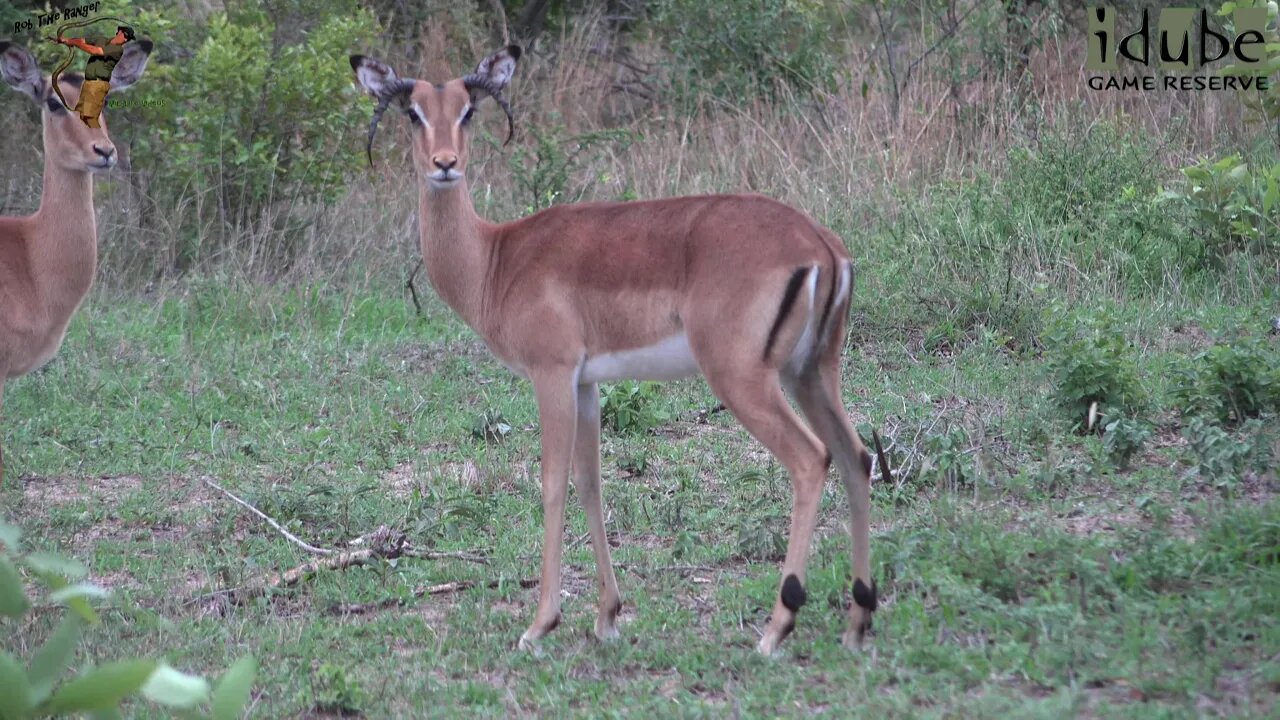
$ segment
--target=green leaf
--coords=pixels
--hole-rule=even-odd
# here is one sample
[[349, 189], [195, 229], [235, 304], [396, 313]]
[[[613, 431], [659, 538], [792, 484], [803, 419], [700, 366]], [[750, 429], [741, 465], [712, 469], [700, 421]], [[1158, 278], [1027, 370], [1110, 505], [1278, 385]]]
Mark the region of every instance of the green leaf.
[[110, 595], [107, 591], [95, 585], [88, 583], [78, 583], [73, 585], [64, 585], [53, 591], [50, 595], [50, 599], [64, 604], [89, 623], [96, 624], [98, 620], [98, 615], [90, 603], [89, 598], [104, 598]]
[[252, 656], [246, 656], [236, 661], [227, 671], [219, 681], [213, 692], [212, 709], [213, 720], [236, 720], [241, 717], [245, 705], [247, 704], [256, 674], [256, 662]]
[[151, 675], [141, 689], [143, 695], [154, 702], [170, 707], [183, 708], [191, 708], [205, 701], [209, 696], [210, 688], [208, 682], [202, 678], [182, 672], [162, 663]]
[[55, 632], [45, 643], [30, 662], [29, 677], [32, 687], [32, 698], [35, 703], [43, 702], [50, 694], [60, 675], [71, 663], [81, 631], [81, 621], [76, 615], [67, 615]]
[[61, 687], [47, 703], [39, 709], [42, 713], [55, 715], [86, 711], [107, 710], [116, 707], [123, 698], [138, 691], [156, 669], [158, 662], [151, 660], [135, 660], [111, 663], [93, 668]]
[[76, 560], [51, 553], [43, 552], [35, 552], [24, 557], [23, 561], [25, 565], [39, 574], [46, 575], [52, 574], [70, 580], [80, 579], [87, 575], [88, 569], [84, 564]]
[[0, 615], [16, 618], [22, 616], [28, 608], [29, 604], [24, 592], [22, 580], [11, 560], [5, 556], [0, 556]]
[[0, 720], [13, 720], [26, 717], [33, 704], [31, 697], [31, 687], [27, 677], [21, 666], [13, 656], [6, 652], [0, 650], [0, 697], [5, 698], [4, 702], [0, 704]]
[[4, 544], [6, 550], [10, 552], [14, 552], [18, 550], [21, 536], [21, 530], [16, 526], [0, 521], [0, 543]]
[[91, 583], [78, 583], [76, 584], [67, 586], [55, 591], [50, 594], [50, 599], [56, 602], [65, 602], [72, 598], [83, 597], [105, 598], [109, 596], [109, 591]]

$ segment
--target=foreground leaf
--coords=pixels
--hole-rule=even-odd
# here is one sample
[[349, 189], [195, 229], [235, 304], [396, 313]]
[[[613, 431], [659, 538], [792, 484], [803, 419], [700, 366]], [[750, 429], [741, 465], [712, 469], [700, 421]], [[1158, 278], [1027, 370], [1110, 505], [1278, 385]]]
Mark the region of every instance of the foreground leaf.
[[0, 704], [0, 720], [9, 720], [25, 717], [32, 706], [31, 693], [31, 688], [26, 675], [21, 666], [14, 657], [4, 651], [0, 651], [0, 696], [3, 700]]
[[25, 595], [21, 578], [16, 568], [8, 557], [0, 556], [0, 615], [17, 618], [23, 615], [28, 608], [29, 604]]
[[31, 661], [28, 676], [32, 689], [32, 702], [41, 703], [50, 695], [59, 677], [72, 661], [81, 632], [81, 621], [76, 615], [67, 615], [54, 633], [39, 650]]
[[236, 720], [242, 716], [243, 710], [248, 701], [256, 673], [256, 662], [252, 656], [246, 656], [236, 661], [227, 671], [219, 681], [213, 693], [212, 712], [213, 720]]
[[141, 689], [143, 695], [154, 702], [171, 707], [184, 708], [192, 708], [208, 699], [210, 690], [208, 682], [202, 678], [184, 673], [166, 665], [160, 665], [151, 675]]
[[92, 669], [61, 687], [41, 710], [47, 714], [62, 714], [84, 711], [107, 710], [116, 707], [123, 698], [136, 692], [141, 688], [158, 666], [155, 660], [136, 660], [106, 664]]

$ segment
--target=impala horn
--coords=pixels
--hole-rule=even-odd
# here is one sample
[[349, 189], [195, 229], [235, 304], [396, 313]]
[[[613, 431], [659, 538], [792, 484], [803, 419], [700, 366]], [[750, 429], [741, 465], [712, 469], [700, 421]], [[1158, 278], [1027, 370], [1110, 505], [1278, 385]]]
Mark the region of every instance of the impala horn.
[[473, 73], [466, 75], [463, 79], [465, 87], [474, 95], [477, 91], [483, 92], [491, 97], [498, 103], [505, 113], [508, 121], [508, 137], [503, 144], [504, 148], [514, 136], [514, 123], [512, 110], [507, 100], [502, 97], [500, 88], [487, 77]]
[[371, 167], [373, 167], [372, 150], [379, 122], [392, 100], [403, 99], [414, 87], [415, 81], [411, 79], [395, 79], [389, 83], [383, 91], [377, 97], [377, 105], [374, 111], [369, 130], [366, 147], [368, 160]]

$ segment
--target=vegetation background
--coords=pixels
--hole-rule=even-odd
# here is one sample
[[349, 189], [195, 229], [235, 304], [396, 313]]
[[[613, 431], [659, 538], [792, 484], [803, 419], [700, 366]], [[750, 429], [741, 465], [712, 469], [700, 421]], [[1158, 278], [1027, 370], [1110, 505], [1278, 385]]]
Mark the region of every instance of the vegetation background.
[[[1, 429], [9, 474], [0, 508], [36, 548], [75, 556], [114, 596], [79, 660], [162, 654], [176, 667], [210, 674], [251, 652], [263, 666], [251, 705], [259, 716], [447, 714], [460, 705], [482, 714], [844, 715], [851, 711], [910, 716], [1270, 716], [1280, 689], [1280, 510], [1275, 499], [1280, 401], [1280, 93], [1092, 91], [1085, 68], [1086, 3], [1063, 0], [317, 0], [102, 0], [101, 14], [125, 17], [158, 43], [146, 77], [108, 113], [122, 167], [96, 181], [102, 271], [57, 360], [41, 373], [10, 383]], [[534, 599], [518, 580], [536, 574], [538, 523], [536, 416], [527, 386], [509, 377], [412, 273], [417, 263], [416, 203], [406, 135], [389, 116], [371, 168], [363, 154], [372, 103], [353, 85], [347, 54], [374, 54], [410, 77], [447, 80], [507, 41], [527, 48], [512, 88], [517, 140], [501, 149], [502, 117], [490, 107], [478, 122], [469, 174], [478, 211], [491, 220], [510, 220], [558, 202], [755, 191], [798, 205], [846, 239], [859, 268], [844, 388], [853, 415], [888, 438], [894, 478], [875, 487], [874, 561], [884, 597], [875, 649], [859, 657], [838, 649], [839, 607], [850, 600], [840, 495], [829, 492], [811, 571], [810, 606], [779, 660], [753, 658], [751, 636], [772, 603], [790, 493], [785, 473], [722, 412], [701, 382], [607, 388], [606, 501], [628, 606], [622, 644], [600, 647], [587, 638], [595, 592], [581, 517], [570, 520], [566, 622], [542, 661], [510, 651]], [[314, 543], [335, 548], [386, 524], [421, 548], [478, 553], [487, 561], [411, 559], [317, 574], [295, 588], [232, 604], [220, 589], [249, 585], [308, 558], [203, 482], [217, 480]], [[0, 106], [0, 214], [26, 214], [38, 207], [42, 159], [37, 108], [10, 92]], [[5, 645], [22, 657], [51, 633], [57, 618], [46, 611], [4, 628]], [[1206, 3], [1212, 27], [1229, 33], [1233, 8], [1266, 5], [1277, 44], [1275, 3]], [[0, 3], [2, 26], [74, 2]], [[1121, 28], [1137, 29], [1142, 5], [1115, 0]], [[476, 586], [434, 595], [423, 590], [461, 580]], [[51, 62], [57, 49], [22, 36]]]

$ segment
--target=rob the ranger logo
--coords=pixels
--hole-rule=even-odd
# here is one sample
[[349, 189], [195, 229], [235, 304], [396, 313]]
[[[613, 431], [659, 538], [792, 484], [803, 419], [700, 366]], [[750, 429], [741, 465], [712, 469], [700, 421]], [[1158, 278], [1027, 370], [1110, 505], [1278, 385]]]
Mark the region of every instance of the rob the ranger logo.
[[[1140, 27], [1122, 36], [1117, 30], [1117, 14], [1111, 6], [1089, 8], [1088, 49], [1086, 67], [1091, 73], [1110, 72], [1111, 76], [1091, 75], [1088, 80], [1090, 88], [1097, 90], [1267, 90], [1270, 82], [1266, 74], [1268, 52], [1265, 34], [1268, 18], [1268, 7], [1237, 8], [1232, 12], [1234, 38], [1211, 28], [1207, 10], [1190, 8], [1166, 8], [1159, 11], [1158, 24], [1153, 35], [1148, 9], [1142, 11]], [[1237, 75], [1192, 75], [1196, 69], [1227, 58]], [[1154, 64], [1166, 73], [1159, 77], [1149, 73], [1118, 75], [1125, 68], [1140, 66], [1144, 71]]]

